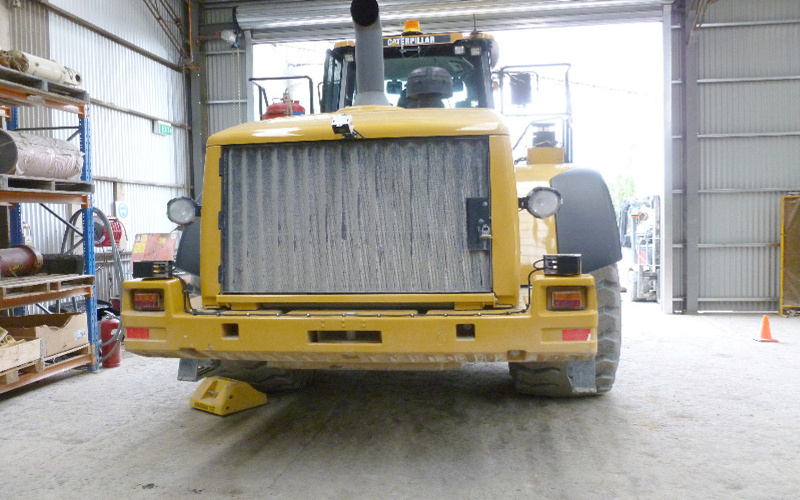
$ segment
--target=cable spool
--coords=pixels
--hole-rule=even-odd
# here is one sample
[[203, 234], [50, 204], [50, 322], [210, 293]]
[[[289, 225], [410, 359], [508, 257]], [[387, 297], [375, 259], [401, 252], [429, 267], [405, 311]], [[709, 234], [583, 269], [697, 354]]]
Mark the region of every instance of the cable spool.
[[18, 175], [59, 179], [67, 179], [79, 177], [83, 166], [83, 155], [77, 147], [69, 142], [57, 139], [19, 132], [0, 130], [0, 174]]

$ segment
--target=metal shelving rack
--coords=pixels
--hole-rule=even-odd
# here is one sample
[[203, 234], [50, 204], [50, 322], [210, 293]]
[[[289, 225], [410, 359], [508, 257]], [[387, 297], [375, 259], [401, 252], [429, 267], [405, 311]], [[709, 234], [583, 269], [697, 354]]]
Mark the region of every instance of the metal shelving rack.
[[[91, 372], [99, 369], [99, 341], [97, 315], [97, 304], [94, 280], [95, 271], [94, 230], [92, 207], [92, 182], [91, 141], [88, 103], [90, 99], [85, 92], [43, 80], [5, 68], [0, 68], [0, 120], [5, 120], [9, 131], [20, 129], [18, 107], [23, 106], [41, 106], [76, 115], [78, 122], [77, 127], [71, 127], [79, 137], [81, 152], [85, 154], [80, 183], [54, 180], [27, 179], [13, 176], [0, 176], [0, 205], [11, 206], [9, 213], [10, 243], [16, 245], [23, 243], [21, 203], [41, 203], [79, 204], [82, 210], [84, 275], [61, 275], [50, 284], [45, 277], [39, 285], [24, 289], [28, 293], [0, 295], [0, 310], [14, 309], [18, 311], [21, 306], [73, 297], [84, 297], [87, 317], [89, 348], [65, 359], [56, 360], [39, 371], [19, 374], [18, 381], [0, 386], [0, 393], [13, 389], [73, 368], [87, 366]], [[43, 127], [29, 130], [44, 130], [62, 129], [66, 127]], [[27, 278], [2, 278], [6, 284], [10, 280], [23, 280]]]

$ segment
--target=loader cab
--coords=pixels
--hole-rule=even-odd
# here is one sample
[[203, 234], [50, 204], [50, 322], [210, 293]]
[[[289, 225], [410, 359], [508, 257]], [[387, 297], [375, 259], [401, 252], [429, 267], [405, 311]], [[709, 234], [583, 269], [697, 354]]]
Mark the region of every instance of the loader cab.
[[[443, 34], [414, 34], [384, 37], [384, 88], [387, 99], [394, 106], [407, 108], [414, 107], [430, 107], [426, 105], [421, 106], [417, 95], [409, 95], [408, 80], [413, 71], [425, 68], [440, 68], [448, 73], [436, 69], [436, 76], [449, 75], [452, 81], [452, 95], [441, 97], [441, 104], [433, 107], [456, 108], [493, 108], [492, 67], [497, 59], [497, 44], [491, 36], [482, 34], [472, 34], [465, 36], [459, 33]], [[322, 112], [335, 112], [344, 107], [352, 106], [356, 95], [355, 46], [353, 42], [341, 42], [327, 52], [324, 73], [324, 79], [319, 94]]]

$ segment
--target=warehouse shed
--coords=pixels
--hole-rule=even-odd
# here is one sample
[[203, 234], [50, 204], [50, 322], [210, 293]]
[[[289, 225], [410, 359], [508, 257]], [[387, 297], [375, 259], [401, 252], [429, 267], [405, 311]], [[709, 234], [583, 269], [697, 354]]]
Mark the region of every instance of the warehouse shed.
[[[476, 16], [489, 33], [494, 30], [647, 21], [664, 25], [667, 126], [665, 173], [662, 302], [664, 312], [778, 311], [780, 288], [780, 197], [797, 189], [800, 171], [792, 164], [800, 145], [794, 120], [798, 89], [796, 52], [791, 41], [800, 34], [798, 4], [790, 0], [758, 2], [743, 0], [669, 2], [656, 0], [547, 2], [534, 0], [514, 2], [392, 2], [384, 8], [392, 12], [385, 22], [387, 31], [400, 31], [404, 19], [421, 18], [436, 31], [471, 31]], [[242, 122], [253, 105], [253, 88], [244, 81], [234, 88], [226, 75], [240, 74], [253, 64], [248, 58], [252, 43], [324, 39], [347, 39], [350, 35], [345, 2], [205, 2], [202, 30], [209, 34], [225, 29], [244, 29], [242, 49], [226, 50], [224, 42], [215, 40], [207, 58], [209, 85], [208, 113], [211, 132]], [[307, 14], [296, 16], [300, 4]]]
[[[780, 196], [797, 189], [800, 173], [793, 163], [799, 148], [795, 124], [798, 60], [791, 41], [798, 37], [798, 4], [790, 0], [699, 2], [640, 0], [550, 2], [533, 0], [522, 2], [388, 2], [386, 31], [399, 30], [404, 19], [420, 18], [437, 31], [469, 31], [477, 18], [487, 31], [510, 29], [647, 21], [663, 23], [667, 50], [666, 115], [671, 127], [665, 170], [662, 302], [665, 311], [778, 311], [780, 288]], [[9, 45], [81, 69], [92, 101], [95, 193], [95, 206], [114, 216], [114, 202], [129, 200], [133, 233], [162, 232], [172, 230], [162, 208], [173, 196], [200, 192], [204, 141], [214, 132], [250, 120], [255, 110], [254, 87], [246, 81], [252, 70], [252, 44], [267, 42], [351, 38], [346, 2], [305, 0], [270, 2], [205, 1], [193, 8], [195, 38], [188, 43], [189, 9], [180, 1], [169, 2], [170, 11], [181, 15], [180, 26], [168, 19], [161, 27], [143, 2], [124, 2], [112, 9], [107, 2], [66, 1], [23, 1], [8, 9]], [[31, 227], [33, 239], [52, 251], [58, 222], [35, 209], [23, 217]], [[21, 112], [27, 124], [61, 125], [52, 112], [34, 109]], [[170, 124], [174, 133], [167, 137], [152, 134], [154, 120]], [[235, 47], [218, 36], [224, 31], [236, 33]]]

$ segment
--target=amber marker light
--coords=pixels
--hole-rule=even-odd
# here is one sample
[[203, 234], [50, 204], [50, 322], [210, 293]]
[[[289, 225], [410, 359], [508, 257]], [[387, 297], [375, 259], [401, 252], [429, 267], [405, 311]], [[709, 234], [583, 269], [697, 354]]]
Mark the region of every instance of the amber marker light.
[[422, 34], [419, 21], [413, 20], [407, 20], [404, 25], [403, 36]]

